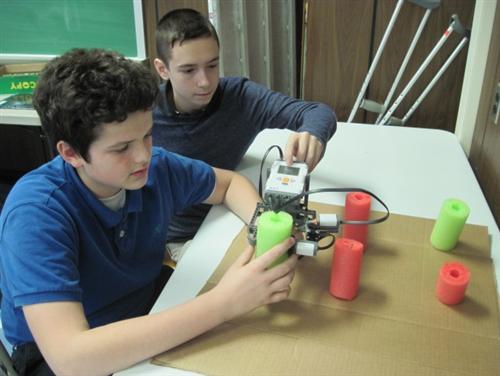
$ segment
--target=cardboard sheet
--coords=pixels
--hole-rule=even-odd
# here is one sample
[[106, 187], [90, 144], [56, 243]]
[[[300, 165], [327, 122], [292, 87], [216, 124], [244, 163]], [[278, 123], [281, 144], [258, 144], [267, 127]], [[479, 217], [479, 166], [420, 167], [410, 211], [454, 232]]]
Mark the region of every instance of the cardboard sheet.
[[[434, 250], [429, 240], [434, 220], [396, 215], [392, 215], [386, 223], [370, 226], [367, 249], [364, 253], [359, 293], [354, 301], [342, 301], [331, 296], [328, 291], [332, 256], [332, 250], [320, 251], [317, 257], [300, 259], [289, 300], [256, 310], [155, 358], [153, 363], [198, 372], [208, 375], [386, 375], [500, 375], [500, 322], [487, 227], [466, 225], [456, 248], [449, 253]], [[455, 306], [447, 306], [439, 302], [435, 296], [435, 286], [439, 270], [443, 262], [459, 261], [471, 269], [471, 279], [464, 302]], [[212, 289], [247, 242], [244, 228], [203, 290]], [[311, 204], [322, 213], [342, 213], [344, 208], [320, 204]]]

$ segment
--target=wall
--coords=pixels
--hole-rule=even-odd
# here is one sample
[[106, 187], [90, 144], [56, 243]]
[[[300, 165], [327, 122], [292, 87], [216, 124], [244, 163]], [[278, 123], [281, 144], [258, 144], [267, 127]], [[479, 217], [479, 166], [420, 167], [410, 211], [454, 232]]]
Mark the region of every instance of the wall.
[[478, 0], [475, 7], [471, 38], [465, 71], [456, 125], [455, 132], [466, 154], [469, 156], [480, 102], [481, 91], [485, 83], [485, 71], [493, 30], [495, 11], [498, 7], [498, 0]]
[[484, 79], [481, 83], [481, 90], [477, 97], [477, 107], [476, 116], [471, 119], [469, 126], [474, 129], [471, 142], [470, 157], [469, 159], [485, 196], [498, 225], [500, 224], [500, 121], [496, 125], [491, 115], [494, 94], [497, 84], [500, 83], [500, 6], [497, 1], [496, 8], [491, 10], [494, 19], [490, 42], [485, 48], [487, 55], [484, 71]]

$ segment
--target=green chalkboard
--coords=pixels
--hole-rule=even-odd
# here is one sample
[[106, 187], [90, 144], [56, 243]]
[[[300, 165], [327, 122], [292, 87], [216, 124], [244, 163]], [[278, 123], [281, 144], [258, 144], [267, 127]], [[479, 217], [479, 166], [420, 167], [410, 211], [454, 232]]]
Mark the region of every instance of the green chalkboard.
[[144, 58], [144, 37], [141, 4], [141, 0], [0, 0], [0, 60], [9, 60], [27, 58], [59, 55], [70, 49], [78, 47], [87, 48], [104, 48], [116, 50], [129, 57], [138, 58]]

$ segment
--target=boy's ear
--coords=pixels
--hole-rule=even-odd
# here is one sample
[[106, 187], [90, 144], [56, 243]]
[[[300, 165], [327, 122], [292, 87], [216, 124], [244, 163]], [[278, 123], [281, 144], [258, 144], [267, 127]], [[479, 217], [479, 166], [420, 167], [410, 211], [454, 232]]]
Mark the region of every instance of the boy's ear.
[[57, 150], [59, 154], [66, 162], [70, 164], [75, 168], [77, 168], [83, 165], [84, 160], [80, 155], [80, 154], [75, 151], [71, 145], [64, 141], [59, 141], [56, 145]]
[[169, 71], [166, 65], [161, 59], [155, 58], [154, 61], [154, 65], [156, 70], [160, 77], [164, 80], [168, 80], [169, 78]]

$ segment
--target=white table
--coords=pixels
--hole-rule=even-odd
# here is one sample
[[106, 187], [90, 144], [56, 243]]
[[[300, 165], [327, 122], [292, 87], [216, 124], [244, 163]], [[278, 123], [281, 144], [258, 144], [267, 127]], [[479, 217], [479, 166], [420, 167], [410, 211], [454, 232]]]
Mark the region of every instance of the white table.
[[[500, 232], [463, 150], [454, 134], [442, 130], [340, 123], [336, 134], [328, 145], [324, 158], [311, 176], [311, 189], [327, 187], [357, 187], [369, 190], [385, 201], [392, 213], [435, 219], [439, 212], [442, 202], [447, 198], [458, 198], [466, 202], [471, 210], [467, 223], [487, 226], [492, 240], [492, 250], [498, 287], [500, 274]], [[161, 310], [184, 302], [196, 296], [222, 259], [232, 240], [239, 232], [243, 224], [236, 216], [221, 207], [214, 207], [209, 214], [155, 305], [153, 311]], [[284, 148], [288, 135], [279, 130], [267, 130], [259, 135], [249, 150], [238, 170], [257, 184], [259, 164], [269, 145], [277, 144]], [[147, 361], [115, 375], [197, 375], [190, 372], [152, 365]], [[313, 201], [343, 205], [345, 195], [336, 193], [325, 193], [309, 197]], [[279, 156], [274, 150], [266, 161], [271, 162]], [[375, 202], [372, 209], [383, 210]]]

